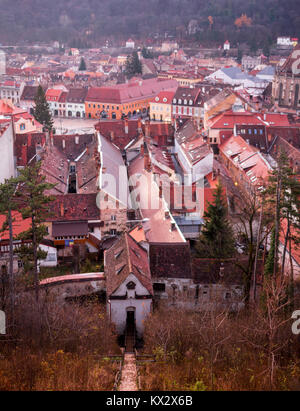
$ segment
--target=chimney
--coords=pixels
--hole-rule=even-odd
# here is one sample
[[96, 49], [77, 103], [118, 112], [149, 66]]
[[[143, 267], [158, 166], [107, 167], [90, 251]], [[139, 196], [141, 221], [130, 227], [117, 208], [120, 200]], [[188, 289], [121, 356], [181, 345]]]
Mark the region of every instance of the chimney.
[[110, 132], [110, 136], [112, 143], [115, 139], [115, 132], [113, 131]]
[[148, 119], [145, 123], [145, 136], [146, 138], [150, 138], [150, 122]]
[[60, 213], [61, 217], [64, 217], [64, 206], [63, 202], [61, 202], [60, 207]]
[[50, 145], [53, 146], [54, 145], [54, 141], [53, 132], [51, 129], [50, 136]]
[[140, 117], [138, 120], [138, 132], [140, 133], [142, 130], [142, 122]]
[[50, 140], [49, 135], [49, 131], [47, 131], [45, 132], [46, 136], [46, 145], [49, 145], [50, 141], [48, 140]]
[[144, 169], [149, 172], [151, 171], [151, 162], [149, 154], [149, 152], [148, 151], [144, 153]]
[[27, 164], [27, 145], [25, 142], [22, 146], [22, 155], [21, 153], [22, 161], [23, 165], [26, 166]]
[[159, 198], [162, 198], [163, 190], [162, 185], [162, 181], [160, 181], [159, 188]]
[[128, 119], [125, 119], [125, 134], [128, 134], [129, 130], [128, 123]]

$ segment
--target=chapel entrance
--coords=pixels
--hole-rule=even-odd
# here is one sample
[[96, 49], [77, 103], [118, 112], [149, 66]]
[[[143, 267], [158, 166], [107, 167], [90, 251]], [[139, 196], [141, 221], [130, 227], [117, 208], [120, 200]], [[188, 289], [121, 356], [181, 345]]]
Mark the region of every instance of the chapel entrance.
[[135, 308], [128, 308], [127, 311], [126, 321], [125, 340], [125, 351], [128, 352], [134, 352], [135, 344]]

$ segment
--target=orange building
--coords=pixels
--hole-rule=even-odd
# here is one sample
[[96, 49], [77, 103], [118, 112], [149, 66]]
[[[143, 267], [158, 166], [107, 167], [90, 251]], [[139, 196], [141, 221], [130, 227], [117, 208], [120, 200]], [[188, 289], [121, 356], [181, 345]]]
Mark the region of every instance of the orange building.
[[150, 100], [162, 91], [172, 88], [177, 87], [177, 81], [168, 79], [166, 80], [160, 80], [155, 78], [155, 79], [133, 81], [129, 83], [109, 87], [91, 88], [89, 90], [85, 102], [86, 117], [97, 119], [103, 118], [116, 119], [121, 119], [125, 116], [131, 117], [133, 115], [147, 112], [149, 108]]

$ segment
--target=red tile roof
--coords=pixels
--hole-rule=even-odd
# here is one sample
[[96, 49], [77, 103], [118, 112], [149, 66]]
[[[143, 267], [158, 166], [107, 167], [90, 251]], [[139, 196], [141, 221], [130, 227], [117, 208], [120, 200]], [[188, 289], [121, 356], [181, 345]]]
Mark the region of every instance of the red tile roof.
[[233, 129], [235, 124], [264, 125], [266, 124], [263, 121], [259, 116], [258, 113], [244, 112], [236, 112], [228, 111], [213, 118], [210, 122], [210, 128], [215, 129]]
[[[15, 211], [12, 214], [14, 220], [13, 223], [13, 234], [14, 238], [23, 232], [29, 230], [31, 226], [31, 221], [29, 218], [24, 220], [19, 212]], [[9, 238], [9, 231], [7, 230], [5, 231], [0, 233], [0, 240], [8, 240]], [[6, 216], [4, 215], [0, 215], [0, 229], [2, 229], [3, 225], [6, 220]]]

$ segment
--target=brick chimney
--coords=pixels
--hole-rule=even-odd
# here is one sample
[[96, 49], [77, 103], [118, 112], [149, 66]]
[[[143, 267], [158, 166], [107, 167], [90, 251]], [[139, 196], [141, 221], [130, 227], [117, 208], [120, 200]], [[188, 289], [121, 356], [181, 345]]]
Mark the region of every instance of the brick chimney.
[[60, 207], [60, 216], [63, 217], [64, 217], [64, 206], [63, 202], [61, 202]]
[[27, 145], [26, 143], [22, 145], [22, 153], [21, 151], [22, 162], [24, 166], [27, 165]]
[[54, 141], [53, 132], [51, 129], [50, 136], [50, 145], [53, 146], [54, 145]]
[[140, 117], [138, 120], [138, 132], [141, 133], [142, 129], [142, 122]]
[[159, 198], [162, 198], [163, 194], [162, 180], [161, 182], [160, 180], [159, 189]]
[[144, 169], [149, 172], [151, 171], [151, 162], [148, 150], [144, 153]]
[[150, 122], [148, 119], [145, 123], [145, 136], [146, 138], [150, 138]]
[[125, 134], [128, 134], [129, 130], [128, 121], [128, 119], [125, 119], [125, 127], [124, 125]]

